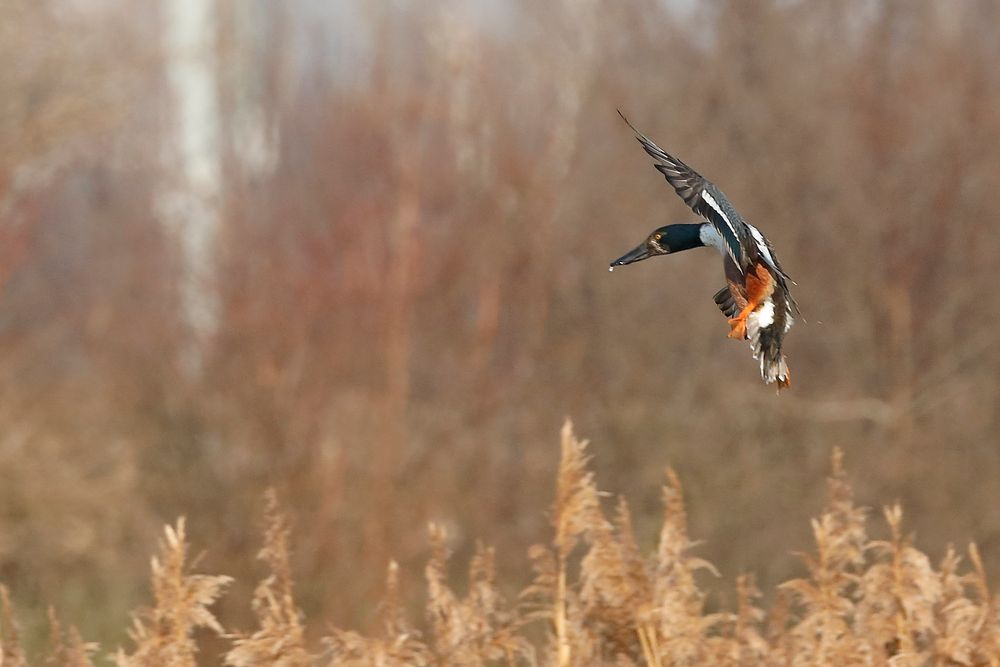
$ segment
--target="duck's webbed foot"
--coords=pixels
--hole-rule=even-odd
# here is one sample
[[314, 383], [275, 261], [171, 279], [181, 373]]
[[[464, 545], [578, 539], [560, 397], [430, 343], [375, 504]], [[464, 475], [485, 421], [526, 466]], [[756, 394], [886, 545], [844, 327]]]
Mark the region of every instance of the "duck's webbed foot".
[[731, 330], [728, 335], [728, 338], [739, 340], [745, 340], [747, 336], [746, 327], [746, 320], [747, 314], [745, 311], [734, 318], [729, 319], [728, 322], [731, 326]]

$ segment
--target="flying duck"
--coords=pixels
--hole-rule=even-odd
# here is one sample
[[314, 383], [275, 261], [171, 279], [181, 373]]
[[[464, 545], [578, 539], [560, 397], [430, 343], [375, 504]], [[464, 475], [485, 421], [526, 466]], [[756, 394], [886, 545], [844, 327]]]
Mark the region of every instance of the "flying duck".
[[704, 246], [715, 247], [722, 255], [727, 285], [714, 295], [714, 300], [730, 324], [729, 338], [749, 341], [754, 358], [759, 360], [761, 376], [766, 384], [777, 383], [778, 390], [790, 386], [790, 374], [782, 349], [782, 342], [800, 311], [788, 288], [788, 283], [795, 284], [782, 269], [772, 245], [758, 229], [743, 219], [719, 188], [678, 159], [670, 155], [637, 130], [619, 110], [619, 114], [633, 131], [646, 153], [655, 161], [654, 165], [691, 209], [707, 221], [693, 224], [673, 224], [657, 228], [638, 246], [610, 264], [609, 270], [658, 255], [664, 255]]

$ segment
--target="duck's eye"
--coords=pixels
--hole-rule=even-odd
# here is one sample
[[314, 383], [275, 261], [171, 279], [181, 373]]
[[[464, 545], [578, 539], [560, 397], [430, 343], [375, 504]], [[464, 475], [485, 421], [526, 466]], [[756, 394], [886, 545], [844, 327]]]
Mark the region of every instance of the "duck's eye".
[[662, 236], [662, 234], [660, 233], [656, 233], [654, 236], [654, 240], [658, 241], [661, 240]]

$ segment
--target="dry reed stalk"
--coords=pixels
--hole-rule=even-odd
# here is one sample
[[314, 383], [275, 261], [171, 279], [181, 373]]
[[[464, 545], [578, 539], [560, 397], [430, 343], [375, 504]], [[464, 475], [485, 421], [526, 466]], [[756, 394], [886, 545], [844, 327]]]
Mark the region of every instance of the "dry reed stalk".
[[223, 628], [208, 608], [218, 599], [231, 581], [231, 577], [188, 574], [188, 545], [185, 532], [185, 522], [183, 517], [177, 520], [176, 527], [167, 526], [158, 557], [152, 557], [151, 565], [155, 607], [133, 614], [133, 626], [129, 633], [136, 647], [130, 655], [119, 649], [115, 659], [119, 667], [195, 667], [197, 646], [193, 638], [194, 630], [205, 627], [221, 635], [225, 634]]
[[976, 643], [973, 635], [980, 616], [979, 607], [965, 595], [968, 577], [957, 574], [961, 558], [950, 544], [939, 566], [939, 577], [941, 584], [942, 593], [935, 610], [937, 631], [933, 648], [936, 664], [972, 664]]
[[643, 658], [649, 667], [660, 667], [659, 650], [656, 640], [656, 633], [654, 627], [648, 624], [640, 624], [636, 629], [642, 649]]
[[556, 499], [552, 513], [555, 532], [554, 544], [557, 564], [555, 597], [553, 603], [553, 619], [556, 635], [557, 667], [569, 667], [574, 661], [569, 614], [569, 594], [567, 586], [567, 562], [579, 539], [599, 512], [599, 500], [592, 473], [587, 469], [590, 458], [586, 453], [587, 441], [580, 441], [575, 438], [571, 421], [567, 419], [561, 431], [561, 458], [557, 481]]
[[988, 664], [992, 667], [1000, 666], [1000, 621], [997, 617], [997, 610], [995, 600], [990, 594], [984, 567], [977, 545], [973, 541], [969, 546], [969, 556], [975, 571], [968, 576], [977, 592], [980, 603], [980, 614], [976, 623], [975, 640], [978, 649], [977, 656], [984, 664]]
[[50, 607], [48, 611], [51, 651], [45, 663], [50, 667], [93, 667], [90, 656], [98, 650], [98, 644], [84, 642], [75, 627], [71, 627], [64, 633], [60, 622], [53, 608]]
[[561, 458], [557, 484], [557, 495], [553, 514], [556, 531], [554, 543], [556, 548], [557, 560], [556, 591], [553, 616], [556, 634], [558, 667], [568, 667], [572, 658], [567, 621], [567, 559], [576, 544], [577, 535], [584, 529], [580, 522], [587, 506], [597, 502], [590, 476], [586, 469], [589, 458], [584, 454], [586, 443], [577, 441], [573, 436], [572, 423], [568, 419], [564, 424], [561, 435]]
[[469, 589], [465, 598], [459, 598], [446, 583], [447, 566], [450, 555], [447, 545], [447, 534], [440, 526], [432, 525], [430, 531], [432, 546], [432, 556], [426, 568], [428, 591], [427, 611], [435, 639], [436, 654], [447, 664], [482, 665], [504, 662], [515, 665], [518, 660], [529, 662], [534, 661], [533, 650], [529, 643], [516, 633], [521, 623], [517, 615], [507, 610], [506, 605], [495, 584], [494, 551], [479, 544], [469, 566]]
[[13, 614], [13, 607], [10, 601], [9, 592], [6, 586], [0, 584], [0, 667], [27, 667], [27, 663], [23, 649], [20, 642], [19, 630]]
[[874, 656], [881, 654], [899, 664], [911, 662], [926, 651], [936, 631], [935, 609], [942, 595], [941, 581], [925, 554], [912, 547], [911, 540], [902, 534], [902, 510], [898, 504], [885, 508], [884, 515], [890, 530], [890, 541], [871, 541], [865, 548], [875, 555], [875, 562], [869, 565], [860, 582], [854, 630], [859, 637], [866, 639]]
[[718, 577], [718, 573], [709, 562], [688, 554], [697, 543], [690, 540], [687, 529], [687, 517], [680, 480], [672, 467], [666, 470], [667, 483], [662, 488], [664, 516], [654, 568], [653, 599], [652, 607], [659, 646], [658, 660], [669, 655], [669, 664], [702, 664], [706, 658], [704, 650], [706, 633], [715, 626], [728, 620], [729, 616], [724, 614], [703, 615], [704, 596], [696, 584], [695, 573], [700, 570], [707, 570]]
[[565, 558], [560, 556], [558, 563], [558, 573], [557, 592], [554, 617], [555, 622], [558, 652], [557, 663], [559, 667], [569, 667], [571, 659], [571, 649], [568, 637], [566, 603], [566, 569]]
[[766, 613], [754, 603], [762, 597], [752, 575], [743, 574], [737, 577], [737, 609], [733, 632], [733, 651], [732, 662], [736, 665], [753, 665], [765, 663], [771, 650], [767, 641], [759, 632]]
[[811, 660], [836, 664], [853, 664], [868, 659], [869, 650], [866, 644], [851, 632], [850, 623], [856, 609], [852, 596], [864, 567], [866, 546], [865, 511], [853, 504], [853, 493], [846, 479], [842, 464], [843, 454], [838, 448], [832, 454], [832, 473], [828, 480], [829, 502], [820, 517], [811, 521], [816, 545], [816, 556], [803, 555], [810, 575], [808, 579], [798, 579], [783, 583], [780, 587], [795, 594], [805, 613], [791, 631], [793, 637], [792, 652], [793, 664], [807, 664]]
[[589, 547], [580, 564], [579, 596], [582, 618], [587, 632], [595, 637], [601, 655], [623, 655], [633, 659], [641, 655], [641, 640], [637, 641], [637, 610], [650, 607], [652, 599], [649, 573], [636, 545], [628, 509], [623, 499], [619, 499], [614, 524], [608, 521], [599, 507], [595, 508], [583, 537]]
[[226, 654], [226, 664], [236, 667], [250, 667], [258, 665], [272, 665], [276, 667], [303, 667], [312, 663], [312, 659], [305, 647], [304, 630], [301, 621], [301, 613], [295, 602], [291, 572], [289, 542], [290, 529], [287, 517], [280, 509], [275, 491], [271, 488], [266, 495], [266, 522], [264, 546], [257, 557], [267, 563], [271, 574], [257, 585], [252, 604], [260, 628], [252, 634], [237, 634], [234, 639], [234, 647]]
[[375, 637], [366, 637], [357, 632], [334, 629], [332, 634], [322, 641], [328, 648], [329, 659], [326, 664], [330, 667], [424, 667], [434, 664], [433, 652], [420, 640], [420, 634], [408, 625], [399, 606], [398, 565], [393, 561], [388, 566], [386, 578], [386, 590], [381, 607], [382, 623], [382, 635]]

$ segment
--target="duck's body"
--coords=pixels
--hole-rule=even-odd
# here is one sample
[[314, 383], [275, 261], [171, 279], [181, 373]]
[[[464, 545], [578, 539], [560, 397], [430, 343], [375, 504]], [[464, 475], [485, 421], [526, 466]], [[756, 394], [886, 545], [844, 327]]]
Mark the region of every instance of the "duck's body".
[[777, 383], [779, 390], [790, 385], [790, 374], [782, 350], [783, 339], [799, 310], [787, 287], [790, 280], [782, 269], [771, 244], [758, 229], [745, 221], [719, 189], [681, 161], [665, 152], [629, 123], [645, 151], [656, 161], [655, 166], [690, 207], [708, 222], [670, 225], [656, 229], [643, 243], [611, 264], [611, 268], [655, 256], [704, 246], [715, 247], [722, 254], [727, 285], [713, 297], [732, 327], [728, 337], [749, 341], [755, 358], [760, 361], [761, 376], [765, 383]]

